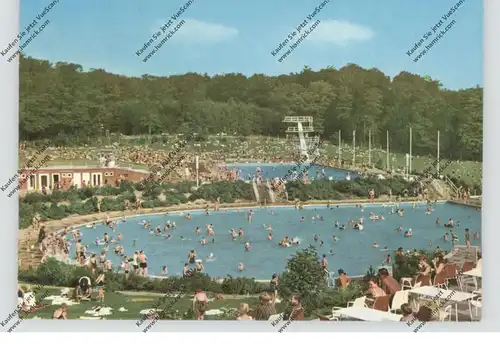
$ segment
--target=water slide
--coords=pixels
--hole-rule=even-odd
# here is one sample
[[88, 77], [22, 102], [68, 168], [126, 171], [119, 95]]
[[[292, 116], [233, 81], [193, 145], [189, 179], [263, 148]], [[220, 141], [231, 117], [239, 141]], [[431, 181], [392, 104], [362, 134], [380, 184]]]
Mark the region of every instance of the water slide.
[[252, 185], [254, 193], [257, 203], [260, 203], [260, 197], [259, 192], [256, 181], [254, 178], [252, 181]]
[[276, 196], [271, 186], [271, 184], [269, 180], [266, 183], [268, 191], [269, 197], [271, 203], [275, 203], [276, 201]]

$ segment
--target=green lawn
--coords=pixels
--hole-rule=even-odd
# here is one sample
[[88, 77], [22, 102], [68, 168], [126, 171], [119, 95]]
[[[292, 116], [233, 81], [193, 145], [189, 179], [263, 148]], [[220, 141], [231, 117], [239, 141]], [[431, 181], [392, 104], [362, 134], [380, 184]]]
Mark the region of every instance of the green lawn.
[[[112, 307], [113, 315], [105, 316], [104, 319], [119, 320], [138, 320], [144, 318], [140, 311], [146, 309], [153, 308], [160, 298], [161, 294], [135, 295], [126, 295], [115, 292], [106, 292], [104, 301], [102, 304], [98, 301], [84, 301], [77, 305], [68, 306], [68, 319], [77, 319], [82, 316], [91, 316], [84, 312], [96, 306]], [[209, 303], [209, 309], [219, 309], [223, 308], [230, 309], [237, 309], [240, 303], [244, 302], [249, 304], [250, 308], [255, 308], [258, 303], [258, 299], [254, 297], [252, 298], [215, 300]], [[173, 311], [177, 310], [180, 313], [186, 313], [192, 306], [191, 295], [185, 296], [174, 302], [175, 298], [167, 298], [163, 304], [172, 306], [169, 308]], [[61, 306], [55, 305], [51, 305], [27, 315], [26, 319], [30, 319], [36, 316], [43, 319], [51, 319], [54, 311]], [[37, 292], [38, 295], [44, 295], [46, 289], [50, 295], [60, 295], [60, 288], [55, 288], [47, 287]], [[215, 316], [206, 316], [206, 319], [221, 319], [221, 317]], [[41, 304], [51, 304], [51, 300], [41, 301]], [[119, 307], [124, 307], [128, 311], [122, 312], [118, 311]], [[229, 317], [234, 319], [234, 315]]]

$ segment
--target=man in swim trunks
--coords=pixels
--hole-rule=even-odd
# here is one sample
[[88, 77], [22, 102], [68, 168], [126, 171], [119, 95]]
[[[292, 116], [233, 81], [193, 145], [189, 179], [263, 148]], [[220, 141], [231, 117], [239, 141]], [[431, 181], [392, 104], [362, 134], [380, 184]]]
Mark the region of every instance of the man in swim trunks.
[[195, 250], [191, 250], [188, 254], [188, 261], [190, 264], [194, 264], [196, 259], [196, 254]]
[[145, 251], [141, 250], [138, 255], [139, 267], [141, 271], [140, 273], [145, 276], [149, 275], [148, 274], [147, 265], [147, 257], [144, 252]]
[[389, 275], [388, 270], [384, 268], [382, 268], [378, 270], [378, 274], [380, 278], [382, 287], [388, 296], [389, 295], [390, 295], [389, 300], [389, 305], [393, 304], [392, 303], [392, 300], [396, 292], [401, 290], [401, 286], [400, 285], [393, 277]]
[[342, 289], [347, 288], [351, 282], [351, 280], [344, 271], [343, 269], [339, 269], [338, 271], [339, 277], [338, 276], [339, 287]]

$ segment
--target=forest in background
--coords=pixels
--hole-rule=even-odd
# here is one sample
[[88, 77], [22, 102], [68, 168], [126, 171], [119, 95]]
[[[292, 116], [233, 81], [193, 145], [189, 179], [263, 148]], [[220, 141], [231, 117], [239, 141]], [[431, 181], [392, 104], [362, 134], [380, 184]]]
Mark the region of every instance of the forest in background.
[[300, 73], [276, 76], [257, 74], [250, 77], [237, 73], [211, 76], [193, 73], [163, 77], [144, 75], [139, 78], [112, 74], [100, 69], [83, 72], [82, 66], [71, 63], [55, 62], [20, 56], [20, 140], [27, 141], [49, 140], [70, 145], [87, 143], [102, 135], [104, 131], [126, 135], [193, 133], [211, 135], [223, 132], [231, 135], [244, 136], [254, 135], [283, 136], [288, 123], [282, 123], [284, 116], [313, 116], [315, 127], [323, 138], [336, 144], [341, 129], [343, 142], [352, 140], [352, 132], [356, 129], [356, 143], [367, 146], [369, 129], [372, 131], [372, 147], [385, 147], [387, 129], [390, 133], [391, 151], [406, 153], [409, 142], [409, 127], [413, 129], [413, 154], [420, 155], [435, 155], [438, 129], [441, 133], [440, 142], [442, 158], [482, 161], [483, 89], [479, 87], [457, 90], [445, 90], [439, 81], [403, 71], [393, 79], [376, 69], [365, 69], [351, 63], [339, 69], [330, 66], [315, 72], [306, 66]]

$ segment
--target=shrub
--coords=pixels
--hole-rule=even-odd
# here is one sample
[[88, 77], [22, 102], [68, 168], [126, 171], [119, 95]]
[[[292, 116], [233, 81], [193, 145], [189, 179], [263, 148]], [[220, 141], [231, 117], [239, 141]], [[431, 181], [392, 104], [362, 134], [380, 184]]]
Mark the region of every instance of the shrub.
[[255, 279], [246, 278], [244, 277], [240, 277], [234, 278], [228, 275], [223, 281], [221, 285], [221, 291], [226, 294], [238, 294], [242, 295], [249, 294], [255, 294], [259, 293], [268, 289], [268, 285], [261, 283], [256, 282]]
[[308, 314], [321, 306], [321, 294], [326, 288], [326, 281], [324, 279], [319, 257], [315, 248], [311, 246], [308, 248], [296, 253], [292, 258], [288, 260], [286, 271], [280, 276], [279, 291], [280, 296], [285, 300], [289, 300], [293, 293], [299, 293], [302, 298], [302, 304], [305, 310], [306, 314]]

